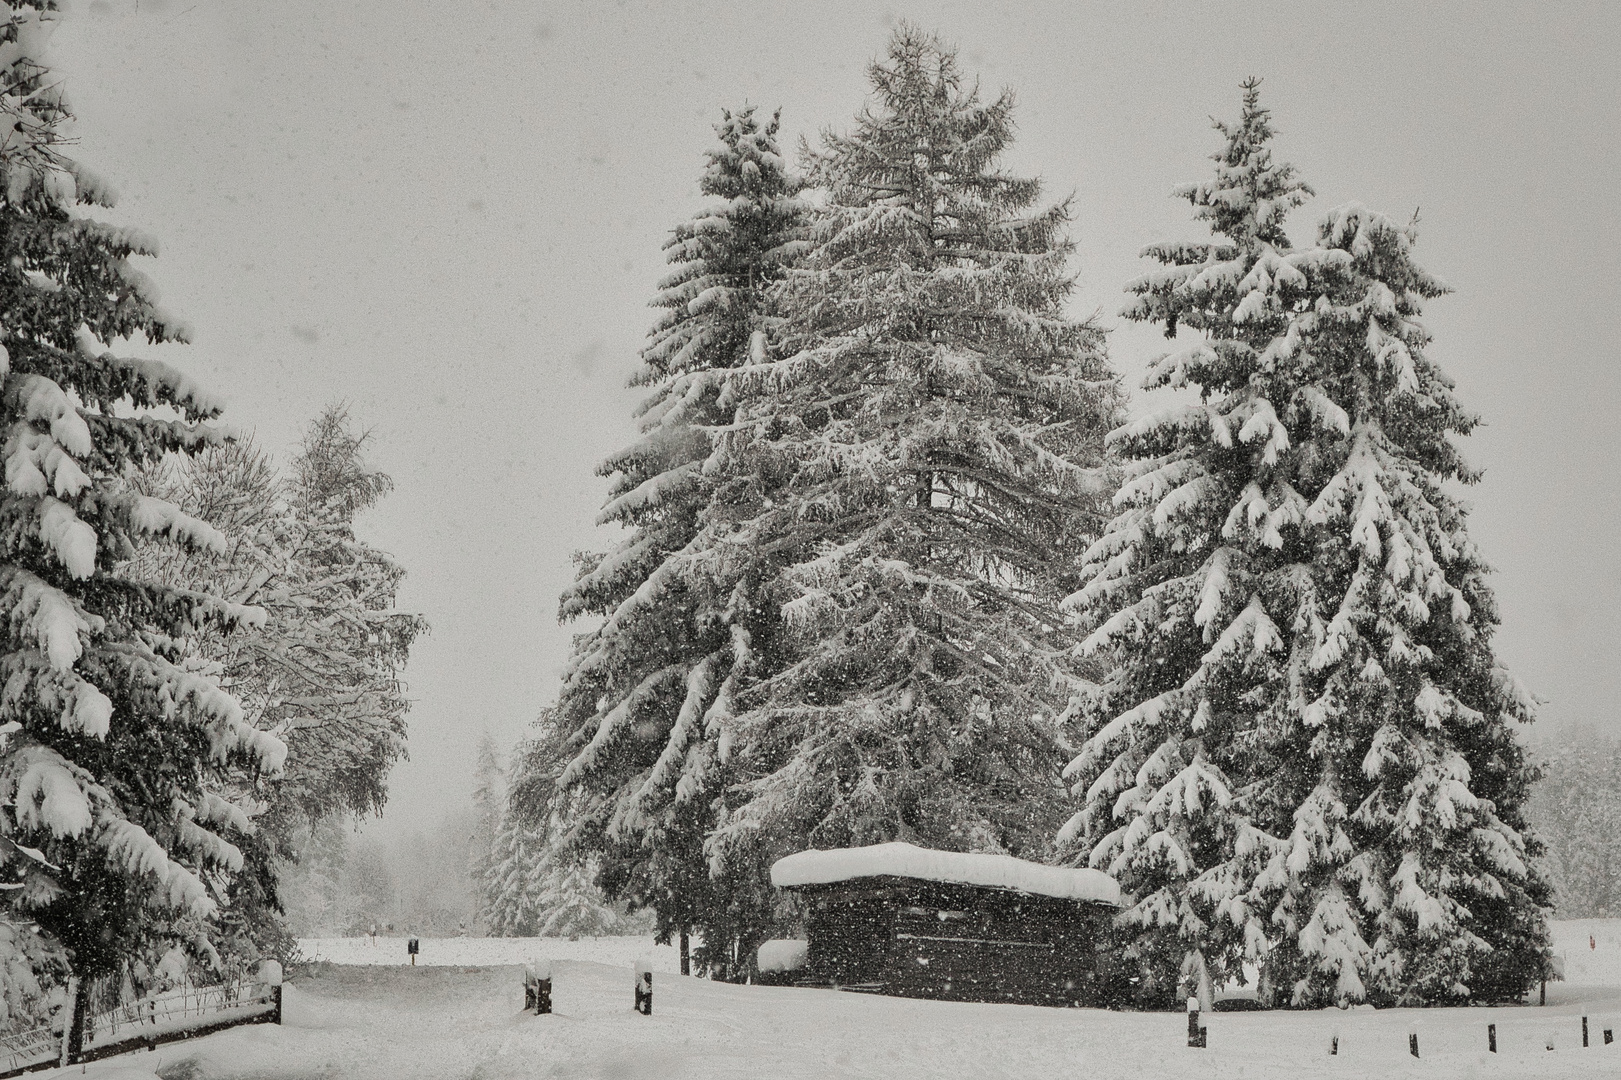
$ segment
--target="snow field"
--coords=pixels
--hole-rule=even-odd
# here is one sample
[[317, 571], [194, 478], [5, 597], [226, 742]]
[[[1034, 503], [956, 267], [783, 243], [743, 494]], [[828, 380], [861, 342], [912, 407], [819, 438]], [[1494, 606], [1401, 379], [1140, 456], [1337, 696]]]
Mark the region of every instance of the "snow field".
[[[1564, 983], [1569, 987], [1591, 986], [1621, 987], [1621, 919], [1589, 919], [1585, 920], [1560, 920], [1552, 923], [1552, 953], [1564, 964]], [[1555, 992], [1550, 985], [1550, 995]]]
[[[651, 936], [612, 936], [579, 939], [532, 937], [489, 938], [467, 937], [420, 938], [417, 966], [488, 966], [523, 965], [537, 959], [586, 961], [627, 968], [640, 959], [651, 959], [654, 972], [678, 973], [680, 955], [675, 947], [654, 945]], [[405, 937], [377, 937], [374, 945], [370, 937], [302, 939], [299, 944], [304, 959], [344, 965], [410, 965]]]
[[[107, 1080], [401, 1080], [581, 1078], [738, 1078], [1083, 1077], [1099, 1080], [1197, 1075], [1203, 1080], [1283, 1080], [1294, 1077], [1554, 1080], [1621, 1075], [1621, 1041], [1604, 1047], [1601, 1030], [1608, 1025], [1621, 1039], [1621, 919], [1555, 923], [1553, 940], [1569, 971], [1590, 981], [1549, 983], [1547, 1007], [1208, 1013], [1209, 1049], [1187, 1049], [1185, 1015], [922, 1001], [819, 990], [727, 985], [676, 975], [677, 952], [640, 937], [589, 939], [422, 939], [418, 967], [408, 967], [403, 938], [305, 940], [304, 953], [332, 962], [296, 973], [285, 989], [285, 1027], [256, 1024], [70, 1071]], [[537, 957], [553, 960], [553, 1016], [522, 1014], [522, 963]], [[634, 1015], [632, 964], [645, 955], [655, 966], [653, 1016]], [[1487, 1024], [1497, 1024], [1499, 1054], [1487, 1052]], [[1421, 1058], [1407, 1054], [1409, 1029], [1419, 1034]], [[1589, 1016], [1590, 1048], [1580, 1048], [1582, 1015]], [[1334, 1034], [1340, 1037], [1339, 1056], [1327, 1053]]]
[[[484, 1080], [559, 1077], [735, 1078], [1085, 1077], [1103, 1080], [1195, 1075], [1212, 1080], [1309, 1077], [1584, 1077], [1621, 1073], [1621, 1044], [1579, 1049], [1579, 1006], [1454, 1010], [1215, 1014], [1208, 1017], [1210, 1049], [1188, 1049], [1183, 1015], [920, 1001], [808, 989], [737, 986], [666, 974], [656, 980], [653, 1016], [633, 1014], [631, 965], [569, 960], [556, 963], [553, 1016], [523, 1014], [521, 968], [331, 966], [294, 979], [286, 991], [286, 1027], [243, 1027], [126, 1059], [166, 1075], [194, 1080], [402, 1080], [477, 1076]], [[1422, 1059], [1407, 1056], [1407, 1025], [1417, 1020]], [[1487, 1022], [1499, 1024], [1499, 1055], [1486, 1053]], [[1603, 1007], [1621, 1013], [1621, 994], [1610, 993]], [[1329, 1038], [1339, 1030], [1342, 1053], [1328, 1056]], [[1550, 1030], [1559, 1037], [1553, 1055], [1541, 1048]]]

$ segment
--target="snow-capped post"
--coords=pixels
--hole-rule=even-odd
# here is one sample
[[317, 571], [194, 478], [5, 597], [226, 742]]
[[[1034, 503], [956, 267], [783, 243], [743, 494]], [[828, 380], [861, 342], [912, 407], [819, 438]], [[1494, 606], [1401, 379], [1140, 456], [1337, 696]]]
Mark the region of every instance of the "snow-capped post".
[[1201, 1015], [1199, 998], [1195, 994], [1187, 999], [1187, 1045], [1191, 1048], [1203, 1048], [1206, 1044], [1206, 1030], [1200, 1019]]
[[266, 959], [260, 963], [256, 976], [256, 981], [268, 989], [270, 998], [275, 1010], [275, 1023], [280, 1026], [283, 1022], [283, 987], [284, 975], [281, 963], [274, 959]]
[[525, 987], [525, 1011], [533, 1010], [536, 1015], [550, 1014], [552, 1010], [551, 994], [552, 990], [552, 969], [550, 960], [535, 960], [526, 966]]
[[408, 938], [407, 947], [408, 953], [412, 967], [416, 965], [416, 959], [419, 952], [419, 939], [415, 937]]
[[633, 1010], [649, 1017], [652, 1011], [651, 964], [650, 959], [644, 958], [637, 961], [635, 965], [635, 994]]
[[1497, 1054], [1497, 1036], [1495, 1024], [1488, 1024], [1488, 1048], [1490, 1053]]

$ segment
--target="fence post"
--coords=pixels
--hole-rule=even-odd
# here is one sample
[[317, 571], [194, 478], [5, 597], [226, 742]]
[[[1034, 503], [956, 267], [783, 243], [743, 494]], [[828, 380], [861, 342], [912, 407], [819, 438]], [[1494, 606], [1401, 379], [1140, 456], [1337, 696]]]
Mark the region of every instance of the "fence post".
[[1588, 1017], [1582, 1015], [1581, 1020], [1582, 1041], [1581, 1043], [1583, 1048], [1589, 1048]]
[[280, 1026], [283, 1022], [283, 970], [279, 960], [267, 959], [260, 962], [257, 980], [269, 988], [271, 1001], [274, 1007], [274, 1023]]
[[1419, 1043], [1416, 1022], [1409, 1025], [1409, 1050], [1412, 1057], [1420, 1058]]
[[1337, 1026], [1333, 1031], [1331, 1036], [1330, 1053], [1331, 1056], [1337, 1056], [1340, 1040], [1340, 1031]]
[[1610, 1027], [1606, 1027], [1602, 1029], [1602, 1040], [1605, 1045], [1611, 1044], [1613, 1041], [1613, 1029]]
[[652, 1011], [651, 961], [645, 958], [637, 961], [635, 968], [635, 993], [634, 1010], [646, 1016], [650, 1016]]
[[1488, 1048], [1490, 1053], [1497, 1054], [1497, 1039], [1496, 1024], [1488, 1024]]
[[550, 960], [533, 960], [526, 967], [525, 992], [525, 1011], [533, 1010], [536, 1015], [548, 1014], [552, 1012], [551, 992], [552, 988], [552, 969]]
[[416, 960], [419, 950], [419, 939], [411, 936], [408, 940], [407, 945], [411, 966], [416, 966]]
[[1187, 1045], [1191, 1048], [1199, 1048], [1204, 1045], [1202, 1035], [1203, 1030], [1200, 1021], [1200, 1003], [1197, 995], [1188, 997], [1187, 1006]]
[[71, 1042], [76, 1021], [76, 1014], [78, 1006], [78, 994], [79, 978], [70, 976], [67, 983], [67, 1000], [65, 1006], [66, 1012], [63, 1018], [62, 1039], [58, 1066], [64, 1068], [71, 1063]]

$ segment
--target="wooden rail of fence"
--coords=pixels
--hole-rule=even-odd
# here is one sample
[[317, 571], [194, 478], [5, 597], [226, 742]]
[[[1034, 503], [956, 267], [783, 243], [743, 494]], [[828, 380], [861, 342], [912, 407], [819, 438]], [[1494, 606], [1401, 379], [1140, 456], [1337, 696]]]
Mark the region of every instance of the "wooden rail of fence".
[[55, 1066], [93, 1061], [143, 1047], [154, 1048], [158, 1045], [249, 1023], [280, 1023], [282, 994], [279, 981], [268, 985], [252, 978], [203, 988], [186, 984], [145, 998], [129, 1001], [84, 1017], [79, 1045], [70, 1049], [73, 1020], [68, 1006], [57, 1021], [0, 1037], [0, 1080]]

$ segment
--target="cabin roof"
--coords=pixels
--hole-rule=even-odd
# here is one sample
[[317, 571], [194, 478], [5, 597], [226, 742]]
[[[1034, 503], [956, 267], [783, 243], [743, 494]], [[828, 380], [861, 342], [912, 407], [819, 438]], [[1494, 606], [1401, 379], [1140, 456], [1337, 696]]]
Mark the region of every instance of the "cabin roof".
[[1057, 867], [997, 854], [948, 852], [917, 847], [902, 841], [856, 848], [802, 851], [779, 860], [771, 868], [771, 880], [777, 887], [792, 888], [885, 876], [988, 887], [1058, 898], [1121, 905], [1121, 894], [1117, 881], [1099, 870]]

